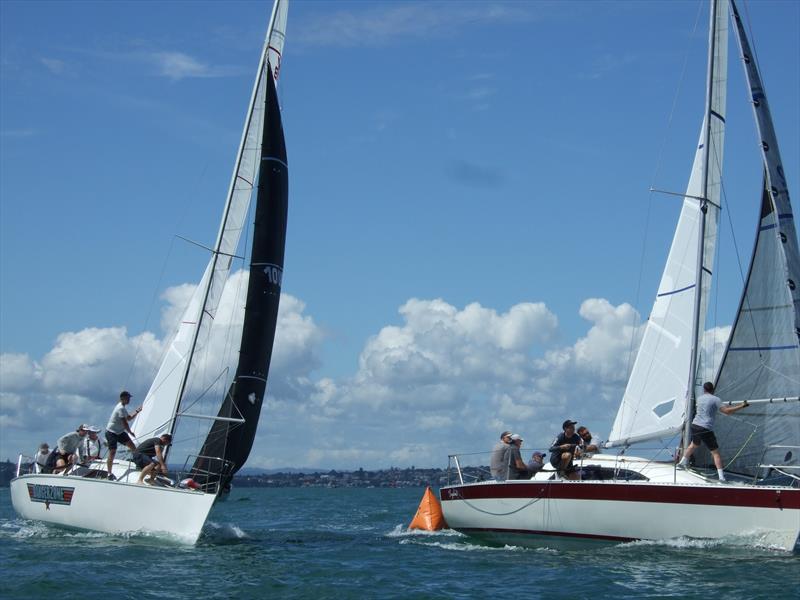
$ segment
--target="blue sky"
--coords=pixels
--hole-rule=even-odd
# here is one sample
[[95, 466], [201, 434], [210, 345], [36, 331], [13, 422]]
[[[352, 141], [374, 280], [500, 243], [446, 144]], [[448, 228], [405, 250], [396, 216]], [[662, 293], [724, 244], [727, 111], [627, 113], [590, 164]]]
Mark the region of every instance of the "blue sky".
[[[449, 451], [488, 449], [501, 429], [517, 429], [530, 440], [547, 438], [567, 416], [584, 421], [606, 435], [624, 387], [635, 314], [647, 316], [680, 204], [647, 189], [684, 190], [702, 117], [707, 13], [703, 2], [298, 2], [291, 3], [280, 89], [290, 166], [290, 214], [284, 286], [282, 349], [269, 386], [273, 395], [250, 462], [255, 466], [303, 465], [350, 468], [411, 464], [442, 465]], [[197, 282], [207, 258], [202, 251], [173, 237], [177, 234], [207, 244], [214, 242], [270, 6], [267, 2], [24, 2], [0, 2], [0, 403], [0, 459], [59, 436], [85, 419], [103, 425], [119, 389], [126, 386], [142, 399], [182, 285]], [[737, 51], [731, 51], [725, 181], [730, 210], [723, 218], [719, 281], [708, 328], [727, 326], [738, 301], [738, 276], [729, 216], [743, 262], [749, 258], [761, 169]], [[800, 2], [763, 0], [746, 4], [790, 184], [797, 196], [800, 162]]]

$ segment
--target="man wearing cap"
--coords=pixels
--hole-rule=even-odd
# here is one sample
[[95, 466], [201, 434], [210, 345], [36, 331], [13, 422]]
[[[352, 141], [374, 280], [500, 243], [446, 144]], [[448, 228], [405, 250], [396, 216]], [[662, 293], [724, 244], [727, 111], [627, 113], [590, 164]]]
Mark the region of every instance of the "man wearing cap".
[[532, 453], [531, 460], [526, 464], [529, 474], [533, 475], [537, 473], [544, 468], [544, 459], [545, 455], [539, 451]]
[[511, 432], [505, 431], [500, 434], [500, 440], [492, 450], [491, 457], [490, 469], [492, 477], [498, 481], [502, 481], [507, 478], [508, 464], [508, 453], [510, 446], [510, 440]]
[[578, 475], [573, 464], [573, 460], [576, 456], [580, 457], [580, 447], [582, 440], [579, 435], [575, 432], [575, 426], [576, 422], [571, 420], [565, 420], [562, 425], [562, 431], [553, 442], [549, 450], [551, 452], [550, 461], [551, 465], [558, 470], [560, 476], [573, 480], [578, 479]]
[[49, 454], [46, 464], [48, 471], [54, 473], [62, 471], [66, 472], [68, 465], [75, 464], [79, 459], [78, 453], [80, 445], [87, 433], [86, 426], [82, 424], [77, 428], [75, 432], [70, 432], [64, 435], [58, 440], [56, 448]]
[[527, 466], [522, 459], [520, 449], [524, 439], [518, 434], [512, 434], [510, 437], [511, 442], [509, 452], [509, 458], [508, 479], [529, 479], [531, 475], [528, 472]]
[[87, 426], [87, 436], [82, 442], [79, 448], [80, 459], [81, 463], [86, 463], [100, 458], [102, 453], [103, 444], [98, 435], [100, 431], [99, 427], [93, 426]]
[[113, 480], [114, 478], [112, 467], [118, 444], [121, 443], [128, 447], [131, 451], [135, 451], [136, 447], [132, 441], [133, 433], [128, 423], [143, 409], [140, 407], [135, 410], [133, 414], [128, 413], [126, 407], [129, 403], [132, 396], [129, 392], [124, 391], [120, 393], [120, 399], [113, 412], [106, 427], [106, 439], [108, 446], [108, 456], [107, 460], [108, 478]]

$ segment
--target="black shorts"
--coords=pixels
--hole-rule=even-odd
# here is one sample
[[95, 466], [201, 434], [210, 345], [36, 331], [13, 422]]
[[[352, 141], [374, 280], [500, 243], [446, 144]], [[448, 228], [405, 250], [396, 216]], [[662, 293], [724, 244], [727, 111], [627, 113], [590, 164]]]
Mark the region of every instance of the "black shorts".
[[132, 455], [132, 460], [139, 470], [143, 469], [149, 465], [157, 462], [157, 459], [148, 455], [137, 452]]
[[710, 430], [697, 425], [691, 424], [691, 442], [697, 446], [701, 445], [701, 442], [705, 444], [711, 451], [717, 450], [719, 446], [716, 439], [714, 432]]
[[116, 450], [119, 442], [126, 446], [132, 441], [127, 433], [128, 432], [116, 433], [110, 431], [106, 431], [105, 435], [109, 450]]
[[567, 466], [564, 470], [565, 473], [573, 473], [576, 469], [573, 463], [574, 457], [574, 449], [572, 450], [560, 450], [556, 452], [551, 453], [550, 463], [553, 468], [557, 470], [561, 468], [561, 455], [564, 453], [569, 453], [571, 456], [569, 462]]

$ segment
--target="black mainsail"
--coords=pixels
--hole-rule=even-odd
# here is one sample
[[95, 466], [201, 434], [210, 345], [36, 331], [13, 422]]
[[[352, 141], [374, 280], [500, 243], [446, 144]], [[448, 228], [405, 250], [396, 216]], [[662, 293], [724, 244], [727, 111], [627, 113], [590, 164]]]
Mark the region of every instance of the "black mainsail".
[[267, 63], [265, 73], [267, 82], [263, 128], [263, 138], [259, 169], [248, 285], [238, 363], [233, 380], [193, 468], [193, 476], [199, 483], [221, 483], [220, 489], [225, 488], [233, 474], [244, 465], [252, 447], [265, 394], [277, 322], [283, 272], [288, 206], [288, 167], [281, 116], [271, 66]]

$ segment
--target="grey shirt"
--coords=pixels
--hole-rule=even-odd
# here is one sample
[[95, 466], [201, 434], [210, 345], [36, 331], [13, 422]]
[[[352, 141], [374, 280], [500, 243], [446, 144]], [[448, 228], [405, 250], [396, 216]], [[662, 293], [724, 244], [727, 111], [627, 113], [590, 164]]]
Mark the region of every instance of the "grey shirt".
[[523, 465], [520, 448], [513, 443], [509, 450], [509, 479], [527, 479], [531, 477], [526, 468], [520, 469], [516, 466], [517, 462], [517, 458]]
[[510, 446], [501, 440], [495, 446], [492, 451], [490, 467], [491, 475], [496, 479], [500, 481], [507, 479], [508, 463], [508, 454]]
[[694, 418], [692, 424], [702, 427], [709, 430], [713, 430], [715, 419], [722, 403], [720, 398], [710, 394], [706, 393], [696, 398], [696, 413]]
[[125, 406], [120, 401], [116, 406], [110, 417], [107, 425], [106, 426], [106, 430], [116, 434], [122, 433], [126, 431], [125, 424], [129, 415]]
[[58, 449], [61, 454], [74, 454], [78, 450], [82, 440], [83, 440], [83, 436], [76, 432], [70, 432], [58, 439], [57, 446]]

